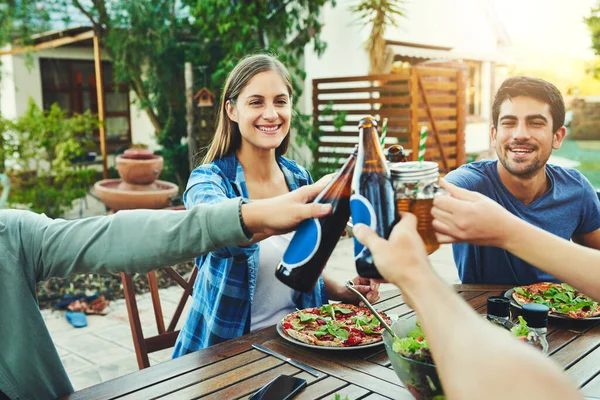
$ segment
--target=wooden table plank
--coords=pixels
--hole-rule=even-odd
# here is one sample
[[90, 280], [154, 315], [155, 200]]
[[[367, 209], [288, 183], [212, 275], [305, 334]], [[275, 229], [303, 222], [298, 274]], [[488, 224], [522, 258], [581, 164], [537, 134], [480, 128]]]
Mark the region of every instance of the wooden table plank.
[[278, 341], [274, 340], [264, 344], [265, 346], [294, 359], [305, 363], [332, 376], [354, 384], [374, 392], [380, 393], [388, 397], [404, 399], [412, 399], [411, 395], [406, 389], [402, 387], [400, 382], [397, 378], [394, 384], [383, 379], [373, 376], [365, 374], [342, 365], [337, 360], [338, 356], [334, 355], [335, 351], [330, 350], [314, 351]]
[[566, 371], [567, 373], [579, 387], [583, 386], [592, 380], [597, 375], [600, 370], [600, 347], [596, 347], [592, 352], [588, 354]]
[[569, 334], [574, 336], [576, 340], [572, 340], [566, 345], [562, 347], [552, 355], [552, 359], [561, 365], [565, 369], [569, 368], [580, 360], [591, 351], [600, 345], [599, 341], [600, 335], [600, 326], [595, 326], [585, 333], [578, 334], [573, 332], [574, 331], [561, 330], [561, 333]]
[[402, 296], [399, 290], [393, 289], [395, 290], [387, 290], [380, 293], [380, 298], [376, 304], [387, 300], [392, 298], [401, 297]]
[[582, 393], [587, 396], [591, 396], [600, 397], [600, 371], [591, 381], [586, 384], [585, 385], [582, 390]]
[[387, 366], [391, 365], [387, 353], [383, 347], [382, 351], [380, 351], [366, 358], [367, 361], [375, 363], [384, 366], [388, 367]]
[[[289, 376], [293, 376], [306, 380], [307, 384], [309, 385], [313, 383], [314, 382], [324, 379], [328, 376], [324, 374], [320, 374], [318, 378], [311, 375], [306, 372], [301, 372], [295, 375], [291, 375]], [[262, 388], [262, 386], [254, 390], [248, 394], [247, 394], [237, 397], [238, 400], [246, 400], [253, 395], [258, 389]], [[216, 392], [219, 393], [221, 392]]]
[[334, 400], [336, 393], [342, 399], [348, 398], [349, 400], [353, 400], [361, 398], [370, 393], [368, 390], [352, 384], [350, 384], [339, 390], [320, 398], [324, 400]]
[[133, 373], [82, 390], [63, 397], [70, 400], [84, 399], [107, 400], [128, 394], [174, 377], [200, 368], [204, 366], [230, 357], [251, 349], [251, 344], [256, 343], [260, 344], [273, 339], [269, 335], [278, 333], [269, 331], [259, 331], [203, 350], [199, 352], [191, 353], [174, 360], [135, 372], [135, 377]]
[[515, 286], [509, 285], [505, 285], [483, 284], [454, 284], [453, 287], [455, 291], [464, 291], [462, 292], [475, 291], [492, 292], [494, 293], [489, 295], [500, 295], [501, 292], [505, 291], [514, 287]]
[[383, 311], [385, 312], [390, 309], [396, 307], [405, 303], [402, 297], [403, 296], [397, 296], [393, 297], [383, 301], [379, 301], [375, 304], [375, 308], [379, 311]]
[[300, 392], [294, 399], [301, 400], [311, 400], [334, 393], [342, 388], [347, 385], [347, 382], [337, 378], [330, 376], [312, 384]]
[[174, 388], [184, 388], [207, 380], [214, 377], [236, 369], [240, 366], [248, 364], [252, 365], [253, 362], [266, 358], [265, 354], [256, 350], [252, 349], [249, 351], [245, 352], [178, 376], [124, 396], [122, 400], [145, 400], [167, 394], [172, 392]]
[[[223, 399], [231, 399], [254, 392], [281, 374], [292, 375], [298, 372], [298, 369], [286, 363], [284, 364], [271, 357], [267, 357], [264, 364], [257, 370], [250, 366], [242, 367], [230, 372], [185, 388], [178, 389], [169, 395], [160, 398], [166, 400], [194, 399], [199, 398], [214, 400]], [[275, 368], [267, 368], [270, 366]]]
[[389, 398], [376, 393], [373, 393], [367, 396], [360, 400], [388, 400]]

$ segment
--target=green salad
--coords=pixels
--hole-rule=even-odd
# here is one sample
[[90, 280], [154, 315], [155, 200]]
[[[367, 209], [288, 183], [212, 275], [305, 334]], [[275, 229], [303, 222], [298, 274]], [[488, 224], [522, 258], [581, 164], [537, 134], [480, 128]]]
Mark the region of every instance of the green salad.
[[395, 338], [392, 348], [396, 352], [402, 356], [426, 363], [433, 364], [433, 359], [430, 351], [428, 342], [418, 322], [417, 323], [417, 327], [409, 333], [407, 337], [403, 338]]

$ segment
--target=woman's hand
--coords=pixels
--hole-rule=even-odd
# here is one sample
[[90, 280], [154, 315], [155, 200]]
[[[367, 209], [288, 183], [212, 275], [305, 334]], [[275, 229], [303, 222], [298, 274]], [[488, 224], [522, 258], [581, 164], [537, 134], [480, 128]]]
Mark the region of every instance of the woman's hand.
[[312, 203], [312, 201], [326, 185], [331, 178], [324, 177], [315, 184], [304, 186], [284, 195], [277, 196], [272, 198], [259, 200], [243, 205], [241, 210], [243, 220], [251, 233], [259, 235], [261, 240], [269, 236], [281, 234], [289, 232], [295, 229], [303, 220], [311, 218], [320, 218], [328, 215], [331, 211], [331, 204], [324, 204]]
[[[353, 304], [361, 306], [365, 306], [358, 296], [347, 289], [344, 283], [330, 279], [324, 270], [323, 276], [326, 290], [330, 300], [339, 301], [346, 304]], [[370, 303], [373, 303], [379, 300], [380, 296], [379, 290], [380, 282], [376, 280], [357, 276], [351, 280], [353, 281], [355, 289], [365, 296]]]

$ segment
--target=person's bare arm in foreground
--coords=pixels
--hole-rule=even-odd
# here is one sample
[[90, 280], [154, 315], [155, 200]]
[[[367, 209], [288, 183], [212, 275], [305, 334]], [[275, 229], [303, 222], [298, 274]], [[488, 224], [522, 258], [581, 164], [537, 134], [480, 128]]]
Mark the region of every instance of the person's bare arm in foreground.
[[415, 310], [429, 343], [447, 398], [459, 400], [480, 399], [495, 400], [515, 396], [522, 399], [540, 398], [545, 400], [580, 399], [581, 395], [556, 365], [538, 350], [510, 336], [508, 332], [487, 322], [479, 315], [434, 273], [428, 260], [424, 246], [416, 230], [416, 218], [411, 214], [403, 214], [401, 220], [394, 228], [388, 241], [383, 239], [365, 225], [359, 224], [354, 227], [354, 236], [371, 250], [376, 267], [386, 280], [399, 286], [407, 303]]
[[600, 302], [600, 251], [568, 241], [532, 225], [509, 212], [497, 203], [484, 195], [457, 187], [448, 182], [441, 180], [439, 184], [449, 192], [451, 196], [440, 196], [434, 200], [432, 214], [434, 218], [433, 225], [437, 233], [439, 243], [468, 242], [474, 244], [499, 247], [508, 251], [527, 262], [545, 271], [576, 288], [596, 300]]

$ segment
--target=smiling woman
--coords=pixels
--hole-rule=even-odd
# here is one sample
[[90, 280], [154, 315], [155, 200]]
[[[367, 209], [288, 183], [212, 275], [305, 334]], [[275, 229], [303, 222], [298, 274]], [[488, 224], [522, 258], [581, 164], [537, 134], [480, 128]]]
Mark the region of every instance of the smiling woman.
[[[183, 198], [187, 208], [202, 203], [219, 203], [229, 198], [242, 197], [254, 200], [270, 198], [296, 189], [313, 181], [306, 169], [283, 157], [288, 147], [293, 95], [290, 75], [281, 62], [269, 55], [254, 55], [241, 60], [228, 77], [220, 104], [220, 112], [214, 139], [202, 164], [192, 172]], [[192, 310], [178, 338], [174, 353], [175, 357], [275, 324], [297, 309], [323, 306], [329, 298], [355, 304], [359, 300], [340, 283], [321, 276], [311, 293], [301, 293], [289, 288], [275, 278], [275, 269], [291, 239], [292, 234], [274, 236], [255, 235], [250, 245], [245, 247], [235, 246], [222, 248], [195, 260], [199, 270], [194, 289]], [[372, 302], [378, 298], [378, 284], [358, 277], [354, 281], [355, 286]]]

